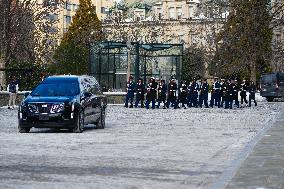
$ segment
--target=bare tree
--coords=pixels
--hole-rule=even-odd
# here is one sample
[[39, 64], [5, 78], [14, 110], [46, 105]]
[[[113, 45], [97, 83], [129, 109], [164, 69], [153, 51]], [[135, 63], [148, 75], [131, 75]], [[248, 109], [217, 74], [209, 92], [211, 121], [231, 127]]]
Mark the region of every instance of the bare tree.
[[[7, 65], [12, 64], [13, 61], [29, 61], [33, 62], [42, 61], [42, 60], [50, 49], [46, 48], [48, 43], [54, 38], [57, 33], [53, 25], [57, 20], [50, 19], [51, 14], [55, 14], [62, 2], [61, 0], [45, 0], [41, 3], [36, 0], [0, 0], [0, 39], [0, 67], [2, 71], [0, 71], [0, 81], [1, 85], [5, 85], [5, 74], [4, 70]], [[48, 47], [51, 47], [50, 43]]]

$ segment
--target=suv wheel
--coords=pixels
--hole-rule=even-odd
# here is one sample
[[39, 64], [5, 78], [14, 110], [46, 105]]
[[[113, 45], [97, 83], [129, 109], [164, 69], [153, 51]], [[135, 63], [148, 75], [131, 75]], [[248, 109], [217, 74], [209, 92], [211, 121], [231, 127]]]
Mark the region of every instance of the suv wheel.
[[28, 128], [22, 127], [20, 123], [19, 122], [18, 129], [20, 133], [29, 133], [31, 128]]
[[101, 115], [97, 124], [97, 127], [95, 128], [100, 129], [104, 129], [105, 127], [105, 110], [102, 110], [101, 113]]
[[82, 110], [78, 113], [77, 119], [76, 117], [75, 125], [73, 129], [73, 132], [76, 133], [81, 133], [83, 131], [84, 127], [84, 114]]

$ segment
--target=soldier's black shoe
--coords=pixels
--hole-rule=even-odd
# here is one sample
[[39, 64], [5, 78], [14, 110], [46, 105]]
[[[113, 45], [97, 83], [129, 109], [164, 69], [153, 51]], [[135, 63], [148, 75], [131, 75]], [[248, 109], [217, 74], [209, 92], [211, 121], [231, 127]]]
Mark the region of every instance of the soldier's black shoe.
[[129, 108], [133, 108], [133, 105], [130, 105]]
[[141, 108], [144, 108], [144, 105], [141, 105]]
[[164, 109], [166, 109], [165, 105], [163, 108]]
[[123, 106], [127, 108], [129, 107], [127, 106]]

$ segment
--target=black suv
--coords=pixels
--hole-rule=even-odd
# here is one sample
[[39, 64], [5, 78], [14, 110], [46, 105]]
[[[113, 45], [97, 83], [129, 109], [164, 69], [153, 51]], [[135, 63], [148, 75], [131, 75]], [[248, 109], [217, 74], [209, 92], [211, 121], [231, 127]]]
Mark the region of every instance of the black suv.
[[261, 76], [260, 83], [260, 94], [262, 97], [266, 97], [266, 98], [268, 102], [272, 102], [274, 99], [275, 98], [283, 98], [284, 96], [284, 73], [272, 73], [270, 74], [265, 74]]
[[84, 124], [88, 124], [92, 123], [97, 125], [96, 128], [103, 129], [105, 126], [105, 119], [107, 103], [107, 99], [102, 93], [99, 85], [96, 79], [90, 76], [69, 76], [64, 75], [60, 76], [50, 76], [45, 79], [30, 93], [25, 94], [26, 98], [22, 101], [18, 111], [18, 128], [20, 133], [29, 132], [32, 127], [39, 128], [65, 128], [77, 133], [82, 132], [84, 128]]

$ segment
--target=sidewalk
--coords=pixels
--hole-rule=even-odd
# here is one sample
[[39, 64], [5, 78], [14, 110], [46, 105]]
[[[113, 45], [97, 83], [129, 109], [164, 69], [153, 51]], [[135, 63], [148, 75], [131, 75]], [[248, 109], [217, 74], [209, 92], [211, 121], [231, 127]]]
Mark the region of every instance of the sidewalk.
[[233, 178], [226, 187], [226, 189], [284, 189], [284, 115], [283, 113], [279, 120], [276, 121], [274, 126], [269, 130], [265, 134], [261, 140], [256, 145], [253, 150], [238, 170]]

